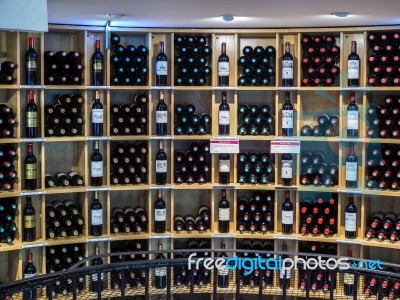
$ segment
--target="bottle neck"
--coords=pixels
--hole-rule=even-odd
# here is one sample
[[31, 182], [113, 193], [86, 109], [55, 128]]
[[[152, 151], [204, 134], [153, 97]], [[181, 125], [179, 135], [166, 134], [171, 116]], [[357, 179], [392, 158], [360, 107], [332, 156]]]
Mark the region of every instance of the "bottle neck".
[[162, 53], [164, 53], [164, 42], [160, 42], [159, 48], [159, 52]]
[[221, 52], [222, 54], [226, 54], [226, 44], [224, 43], [222, 43], [221, 48]]
[[28, 264], [33, 264], [33, 257], [32, 253], [28, 253]]

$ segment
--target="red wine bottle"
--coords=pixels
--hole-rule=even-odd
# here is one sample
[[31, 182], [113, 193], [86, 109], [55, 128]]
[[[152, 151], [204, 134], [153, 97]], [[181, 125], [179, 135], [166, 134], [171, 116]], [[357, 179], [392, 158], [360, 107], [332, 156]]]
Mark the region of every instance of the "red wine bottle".
[[94, 86], [100, 86], [104, 85], [104, 59], [103, 55], [100, 50], [100, 40], [96, 40], [95, 43], [95, 51], [92, 56], [91, 59], [91, 84]]
[[290, 186], [292, 185], [293, 173], [293, 158], [292, 154], [288, 153], [286, 154], [282, 154], [281, 163], [281, 171], [282, 185], [286, 186]]
[[36, 138], [38, 135], [38, 108], [34, 101], [34, 92], [35, 91], [31, 90], [28, 93], [28, 102], [25, 108], [25, 126], [26, 132], [25, 130], [26, 137], [31, 138]]
[[226, 191], [224, 188], [221, 192], [221, 199], [218, 206], [219, 210], [218, 215], [218, 224], [219, 232], [222, 233], [228, 233], [230, 229], [230, 206], [229, 202], [226, 197]]
[[158, 196], [156, 202], [155, 200], [154, 209], [154, 232], [157, 233], [164, 233], [166, 230], [166, 204], [162, 196], [162, 191], [161, 188], [158, 192]]
[[91, 206], [91, 227], [90, 234], [93, 236], [100, 236], [102, 235], [103, 217], [103, 211], [101, 203], [99, 201], [99, 193], [97, 190], [95, 193], [93, 202]]
[[24, 225], [23, 234], [23, 240], [26, 242], [32, 242], [36, 240], [36, 225], [35, 210], [33, 206], [32, 205], [32, 199], [30, 195], [28, 195], [27, 198], [27, 203], [25, 209], [24, 207], [23, 218]]
[[168, 166], [167, 155], [165, 151], [164, 152], [163, 142], [161, 139], [159, 142], [159, 150], [156, 155], [156, 175], [155, 173], [156, 179], [156, 184], [159, 185], [165, 185], [167, 182], [167, 174]]
[[285, 234], [291, 234], [293, 231], [293, 205], [290, 200], [290, 193], [289, 191], [285, 191], [285, 200], [282, 205], [282, 233]]
[[33, 153], [33, 145], [32, 143], [28, 143], [27, 152], [28, 153], [25, 159], [25, 189], [30, 190], [36, 190], [37, 188], [37, 161], [35, 156]]
[[230, 182], [230, 155], [228, 154], [219, 154], [219, 182], [222, 184], [229, 184]]
[[[229, 285], [229, 270], [226, 265], [222, 265], [224, 266], [222, 268], [218, 268], [217, 281], [219, 289], [220, 288], [227, 288]], [[221, 245], [221, 250], [222, 248], [221, 254], [218, 256], [220, 257], [224, 259], [225, 259], [228, 257], [224, 250], [225, 249], [225, 245], [223, 242]]]
[[349, 239], [353, 239], [357, 237], [357, 209], [355, 205], [354, 204], [354, 200], [353, 196], [349, 195], [349, 201], [345, 211], [345, 237]]
[[[90, 290], [90, 291], [98, 293], [102, 293], [100, 292], [103, 291], [104, 287], [104, 273], [101, 273], [97, 272], [91, 275]], [[98, 256], [100, 253], [100, 248], [96, 244], [95, 249], [95, 254], [97, 257], [91, 260], [91, 265], [94, 266], [98, 266], [103, 264], [103, 262], [102, 258]]]
[[222, 94], [222, 100], [220, 105], [219, 106], [218, 120], [219, 128], [219, 134], [222, 135], [229, 135], [230, 131], [230, 108], [228, 103], [227, 102], [227, 95], [225, 91], [223, 91]]
[[[24, 279], [28, 279], [36, 276], [37, 274], [37, 270], [34, 264], [33, 263], [33, 255], [32, 253], [28, 253], [28, 262], [24, 269]], [[31, 300], [37, 299], [37, 293], [36, 288], [32, 288], [25, 291], [24, 291], [23, 295], [23, 299], [33, 299]]]
[[349, 188], [357, 188], [358, 176], [358, 160], [357, 156], [354, 151], [354, 143], [350, 143], [350, 151], [346, 158], [346, 187]]
[[282, 57], [282, 86], [289, 87], [293, 85], [294, 65], [293, 61], [293, 57], [290, 53], [290, 43], [286, 41], [285, 46], [285, 53]]
[[355, 101], [355, 93], [351, 91], [350, 96], [350, 102], [347, 108], [347, 137], [358, 137], [359, 135], [359, 114], [358, 107]]
[[229, 63], [229, 58], [226, 53], [226, 44], [224, 41], [221, 45], [221, 53], [218, 59], [218, 85], [221, 86], [229, 86], [229, 74], [230, 70]]
[[164, 92], [160, 90], [159, 97], [159, 101], [156, 107], [156, 134], [159, 135], [165, 135], [167, 134], [168, 120], [168, 108], [164, 100]]
[[95, 100], [92, 106], [91, 133], [92, 136], [103, 136], [103, 125], [104, 119], [103, 115], [104, 115], [102, 102], [101, 104], [100, 99], [100, 92], [96, 90], [95, 95]]
[[91, 157], [91, 185], [94, 186], [102, 186], [103, 184], [103, 159], [102, 155], [99, 150], [99, 141], [95, 141], [94, 151]]
[[[344, 294], [347, 296], [353, 296], [354, 292], [354, 285], [355, 277], [354, 273], [344, 273], [344, 280], [343, 278], [344, 286]], [[348, 250], [349, 264], [352, 265], [351, 259], [352, 257], [352, 250]]]
[[285, 136], [293, 136], [294, 120], [294, 114], [293, 105], [290, 101], [290, 92], [286, 92], [285, 95], [285, 101], [282, 107], [282, 135]]
[[357, 48], [356, 41], [352, 41], [351, 48], [351, 52], [348, 57], [348, 86], [351, 87], [355, 87], [359, 86], [360, 70], [360, 59], [358, 54], [357, 53]]
[[165, 86], [167, 85], [168, 71], [168, 58], [164, 51], [164, 42], [161, 41], [159, 44], [159, 52], [156, 58], [156, 85], [159, 86]]
[[35, 49], [35, 41], [33, 37], [29, 38], [29, 48], [25, 55], [25, 66], [26, 84], [29, 85], [36, 85], [38, 84], [39, 62], [38, 63], [39, 57]]
[[[166, 287], [167, 283], [167, 267], [165, 266], [161, 266], [163, 267], [159, 267], [155, 268], [154, 273], [154, 285], [156, 288], [157, 289], [163, 289]], [[158, 260], [165, 260], [165, 258], [162, 252], [160, 252], [156, 257], [155, 259]], [[163, 246], [160, 242], [160, 244], [158, 244], [158, 251], [163, 251]]]

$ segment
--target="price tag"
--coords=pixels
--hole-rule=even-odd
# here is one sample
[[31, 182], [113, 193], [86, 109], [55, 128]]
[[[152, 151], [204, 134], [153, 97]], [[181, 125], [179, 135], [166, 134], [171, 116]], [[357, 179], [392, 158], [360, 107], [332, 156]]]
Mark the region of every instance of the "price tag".
[[217, 154], [222, 153], [239, 153], [239, 140], [237, 139], [216, 139], [216, 138], [210, 140], [210, 153], [213, 153]]
[[285, 141], [279, 140], [281, 141], [271, 141], [271, 153], [300, 153], [300, 141]]

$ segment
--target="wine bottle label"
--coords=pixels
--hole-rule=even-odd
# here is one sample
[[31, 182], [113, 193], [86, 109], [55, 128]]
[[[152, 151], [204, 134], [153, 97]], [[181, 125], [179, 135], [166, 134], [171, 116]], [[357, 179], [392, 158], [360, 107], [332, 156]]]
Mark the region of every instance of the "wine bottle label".
[[218, 62], [218, 76], [229, 76], [229, 62]]
[[28, 58], [26, 62], [26, 67], [27, 71], [37, 71], [38, 65], [37, 59]]
[[159, 268], [155, 268], [154, 274], [156, 275], [154, 276], [158, 276], [162, 277], [166, 276], [167, 272], [167, 271], [166, 267], [161, 267]]
[[282, 128], [287, 129], [293, 129], [293, 110], [282, 110]]
[[155, 209], [155, 221], [166, 221], [166, 209]]
[[27, 215], [29, 216], [24, 216], [24, 228], [29, 229], [35, 228], [36, 226], [36, 222], [35, 215]]
[[[92, 281], [93, 281], [97, 282], [98, 280], [98, 273], [94, 273], [96, 274], [92, 274]], [[104, 279], [104, 273], [101, 273], [101, 281], [105, 280]]]
[[293, 210], [291, 211], [282, 211], [282, 224], [288, 225], [292, 225], [293, 223]]
[[283, 279], [285, 276], [286, 274], [286, 279], [290, 279], [291, 277], [291, 271], [287, 269], [282, 269], [284, 270], [280, 270], [280, 279]]
[[359, 122], [358, 117], [359, 119], [358, 112], [359, 111], [347, 111], [347, 129], [349, 129], [358, 130], [358, 126]]
[[359, 60], [348, 60], [348, 79], [359, 79]]
[[283, 61], [282, 62], [282, 79], [293, 79], [293, 60], [285, 60]]
[[26, 114], [26, 127], [37, 127], [37, 112], [28, 111]]
[[31, 278], [37, 276], [37, 273], [30, 274], [24, 273], [24, 278], [26, 279], [27, 278]]
[[156, 123], [161, 124], [161, 123], [163, 124], [167, 124], [168, 116], [168, 112], [166, 111], [156, 111]]
[[156, 173], [167, 173], [167, 160], [156, 160]]
[[281, 178], [290, 179], [293, 177], [292, 167], [293, 161], [291, 160], [282, 160], [281, 177]]
[[26, 164], [25, 169], [25, 178], [28, 179], [37, 179], [37, 164], [35, 163], [31, 164]]
[[356, 181], [357, 179], [357, 175], [358, 163], [356, 162], [346, 162], [346, 181]]
[[356, 213], [347, 213], [346, 211], [345, 216], [345, 231], [349, 231], [354, 232], [356, 231]]
[[222, 276], [226, 276], [229, 275], [229, 270], [227, 266], [226, 267], [225, 263], [220, 267], [222, 268], [218, 268], [218, 275]]
[[168, 73], [168, 65], [167, 61], [157, 61], [156, 64], [156, 75], [160, 76], [169, 74]]
[[98, 72], [102, 72], [103, 70], [103, 61], [101, 60], [94, 60], [92, 65], [93, 67], [93, 71]]
[[219, 160], [219, 172], [230, 172], [230, 160]]
[[101, 123], [102, 125], [103, 121], [103, 109], [92, 109], [92, 123]]
[[344, 284], [353, 285], [354, 285], [354, 274], [346, 273], [344, 275]]
[[103, 213], [102, 209], [92, 209], [91, 212], [91, 225], [102, 225], [103, 223]]
[[228, 208], [219, 208], [219, 220], [222, 221], [229, 221], [230, 219], [230, 209]]
[[218, 119], [219, 125], [229, 125], [230, 123], [230, 111], [219, 111], [219, 114]]
[[101, 161], [92, 161], [91, 164], [91, 177], [103, 177], [103, 162]]

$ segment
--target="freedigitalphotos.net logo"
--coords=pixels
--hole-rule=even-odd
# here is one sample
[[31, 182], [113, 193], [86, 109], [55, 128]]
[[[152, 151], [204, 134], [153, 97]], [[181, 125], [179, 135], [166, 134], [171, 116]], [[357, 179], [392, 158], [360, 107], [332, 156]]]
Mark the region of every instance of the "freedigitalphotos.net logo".
[[279, 256], [277, 258], [273, 257], [265, 259], [260, 256], [253, 258], [244, 258], [236, 256], [229, 258], [219, 257], [215, 259], [213, 258], [202, 258], [194, 259], [197, 255], [195, 252], [188, 257], [188, 269], [191, 270], [193, 265], [195, 265], [195, 269], [199, 270], [201, 266], [209, 270], [216, 268], [218, 271], [224, 273], [230, 270], [246, 270], [246, 276], [257, 270], [278, 270], [285, 273], [290, 271], [293, 269], [306, 269], [313, 270], [317, 269], [328, 270], [347, 270], [351, 268], [371, 270], [383, 270], [382, 262], [379, 260], [367, 260], [351, 261], [348, 257], [334, 258], [329, 258], [325, 259], [320, 256], [305, 259], [303, 258], [290, 258]]

